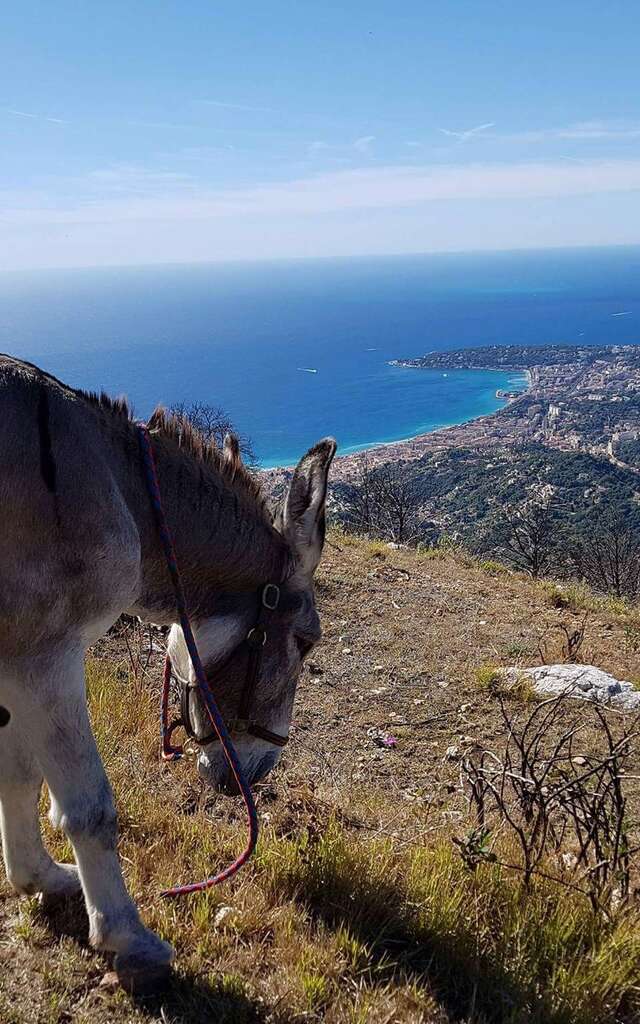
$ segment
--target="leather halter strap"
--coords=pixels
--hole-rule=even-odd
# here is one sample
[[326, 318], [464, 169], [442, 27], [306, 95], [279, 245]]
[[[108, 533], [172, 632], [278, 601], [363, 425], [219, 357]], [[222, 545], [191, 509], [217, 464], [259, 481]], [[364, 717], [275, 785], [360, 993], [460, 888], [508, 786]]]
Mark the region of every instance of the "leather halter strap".
[[[278, 610], [280, 599], [280, 586], [269, 582], [258, 590], [259, 608], [255, 623], [240, 646], [234, 649], [221, 666], [211, 675], [206, 680], [213, 688], [224, 676], [226, 666], [244, 648], [247, 653], [247, 667], [245, 681], [239, 704], [237, 718], [226, 721], [227, 729], [232, 736], [249, 734], [276, 746], [283, 747], [288, 743], [289, 737], [278, 734], [250, 719], [259, 680], [264, 649], [268, 640], [268, 627], [273, 614]], [[188, 736], [201, 746], [207, 745], [218, 741], [218, 735], [213, 731], [204, 736], [199, 736], [193, 726], [190, 710], [191, 693], [198, 690], [198, 683], [193, 684], [174, 673], [179, 682], [181, 691], [181, 716], [178, 722], [172, 723], [172, 728], [182, 724]]]

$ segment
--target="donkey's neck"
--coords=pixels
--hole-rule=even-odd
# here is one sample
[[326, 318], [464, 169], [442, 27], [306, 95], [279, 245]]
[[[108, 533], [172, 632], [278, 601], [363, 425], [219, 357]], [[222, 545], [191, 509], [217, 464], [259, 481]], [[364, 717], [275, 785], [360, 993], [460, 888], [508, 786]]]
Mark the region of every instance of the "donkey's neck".
[[[291, 560], [290, 548], [282, 536], [273, 527], [260, 499], [246, 479], [234, 479], [231, 473], [180, 448], [173, 440], [160, 434], [153, 435], [153, 446], [164, 510], [173, 539], [189, 611], [197, 618], [213, 614], [217, 595], [223, 591], [244, 591], [254, 589], [267, 582], [279, 582], [287, 575]], [[138, 515], [142, 552], [142, 576], [139, 606], [159, 621], [175, 621], [175, 599], [141, 467], [140, 482], [142, 504]]]

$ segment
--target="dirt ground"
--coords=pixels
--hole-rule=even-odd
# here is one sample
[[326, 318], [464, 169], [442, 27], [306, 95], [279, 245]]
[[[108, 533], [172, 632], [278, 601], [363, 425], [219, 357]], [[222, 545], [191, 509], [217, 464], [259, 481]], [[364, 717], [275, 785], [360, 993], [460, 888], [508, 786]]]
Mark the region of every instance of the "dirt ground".
[[[314, 785], [340, 789], [362, 781], [405, 798], [434, 798], [458, 784], [460, 758], [446, 751], [455, 746], [460, 754], [478, 747], [499, 746], [505, 736], [504, 722], [492, 688], [480, 685], [476, 673], [485, 666], [526, 666], [564, 661], [567, 629], [572, 632], [584, 626], [584, 639], [577, 661], [596, 665], [620, 679], [640, 680], [640, 628], [635, 616], [603, 601], [597, 610], [563, 606], [554, 587], [492, 566], [485, 567], [458, 551], [427, 559], [414, 552], [331, 534], [317, 577], [317, 599], [323, 626], [323, 639], [306, 662], [297, 693], [290, 743], [274, 778], [291, 773]], [[163, 653], [161, 633], [125, 635], [116, 629], [95, 648], [96, 656], [123, 663], [144, 663], [149, 686], [159, 691]], [[513, 702], [516, 718], [528, 709]], [[267, 794], [274, 784], [267, 781], [262, 790]]]

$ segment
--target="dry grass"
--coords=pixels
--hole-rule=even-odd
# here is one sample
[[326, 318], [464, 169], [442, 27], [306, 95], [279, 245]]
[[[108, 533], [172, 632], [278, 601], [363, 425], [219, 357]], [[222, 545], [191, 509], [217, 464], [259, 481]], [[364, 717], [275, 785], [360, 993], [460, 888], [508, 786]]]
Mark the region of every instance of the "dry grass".
[[[305, 673], [300, 690], [294, 739], [285, 763], [257, 793], [263, 834], [257, 857], [238, 879], [219, 890], [177, 902], [162, 902], [157, 894], [168, 884], [202, 877], [229, 860], [242, 842], [243, 810], [235, 800], [213, 798], [199, 788], [192, 762], [171, 767], [157, 763], [156, 654], [149, 674], [134, 679], [116, 640], [98, 650], [87, 668], [94, 728], [117, 799], [121, 825], [120, 850], [128, 884], [148, 923], [177, 946], [178, 968], [172, 988], [162, 997], [142, 1004], [99, 984], [108, 963], [86, 948], [86, 925], [77, 907], [43, 919], [33, 901], [15, 899], [5, 888], [0, 895], [0, 1019], [3, 1024], [180, 1024], [326, 1021], [330, 1024], [451, 1024], [576, 1024], [630, 1022], [640, 1019], [640, 918], [633, 906], [608, 924], [597, 920], [584, 897], [541, 877], [524, 893], [518, 873], [490, 862], [469, 869], [451, 839], [469, 829], [459, 788], [459, 765], [444, 753], [451, 744], [499, 743], [505, 733], [491, 688], [476, 677], [477, 666], [500, 667], [516, 645], [522, 664], [534, 659], [538, 632], [573, 615], [569, 609], [552, 607], [538, 586], [461, 561], [453, 551], [432, 560], [387, 548], [383, 560], [366, 545], [335, 536], [318, 584], [326, 638], [313, 659], [321, 674]], [[608, 609], [590, 619], [588, 640], [603, 667], [629, 677], [634, 651], [622, 642], [629, 621]], [[384, 752], [371, 741], [370, 729], [393, 729], [398, 748]], [[51, 832], [46, 839], [57, 856], [70, 856], [65, 840]]]

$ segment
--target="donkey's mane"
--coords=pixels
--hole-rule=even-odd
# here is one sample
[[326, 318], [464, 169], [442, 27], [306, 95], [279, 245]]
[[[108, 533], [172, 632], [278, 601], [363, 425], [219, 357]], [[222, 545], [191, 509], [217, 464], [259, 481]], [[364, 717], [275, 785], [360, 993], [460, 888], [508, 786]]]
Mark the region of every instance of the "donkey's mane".
[[[147, 425], [151, 431], [155, 431], [172, 442], [199, 462], [209, 466], [215, 471], [241, 496], [252, 502], [268, 524], [273, 525], [273, 515], [269, 506], [267, 497], [256, 475], [249, 472], [239, 459], [227, 459], [214, 441], [208, 441], [196, 427], [185, 417], [168, 411], [159, 405], [154, 411]], [[6, 362], [12, 372], [36, 382], [48, 381], [55, 388], [68, 396], [83, 400], [116, 419], [123, 419], [132, 426], [137, 421], [125, 396], [114, 398], [103, 391], [99, 393], [72, 387], [30, 362], [0, 352], [0, 362]]]
[[211, 467], [225, 479], [228, 483], [254, 502], [271, 524], [273, 517], [268, 505], [267, 497], [256, 475], [248, 471], [240, 460], [228, 460], [214, 440], [207, 440], [203, 435], [185, 416], [168, 411], [163, 406], [157, 406], [147, 424], [151, 431], [156, 431], [176, 444], [179, 448], [192, 456], [195, 460]]
[[[199, 430], [183, 415], [170, 411], [158, 405], [147, 422], [148, 430], [158, 433], [172, 442], [182, 451], [192, 456], [196, 461], [211, 467], [242, 495], [252, 501], [268, 523], [273, 525], [273, 516], [266, 493], [256, 475], [248, 471], [241, 460], [228, 460], [214, 440], [207, 440]], [[125, 396], [114, 398], [104, 392], [99, 393], [79, 390], [76, 394], [113, 416], [126, 418], [130, 422], [135, 422], [135, 418]]]

